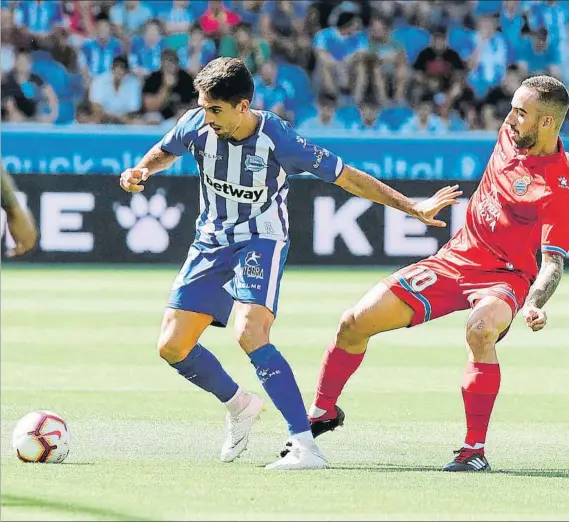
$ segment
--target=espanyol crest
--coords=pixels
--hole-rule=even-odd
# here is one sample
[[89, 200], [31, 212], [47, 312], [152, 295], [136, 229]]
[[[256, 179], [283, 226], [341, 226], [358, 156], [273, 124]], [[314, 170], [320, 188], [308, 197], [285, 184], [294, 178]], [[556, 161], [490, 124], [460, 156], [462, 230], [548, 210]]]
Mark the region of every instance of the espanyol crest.
[[514, 193], [519, 196], [523, 196], [527, 193], [529, 185], [531, 184], [531, 176], [524, 176], [513, 181], [512, 188]]

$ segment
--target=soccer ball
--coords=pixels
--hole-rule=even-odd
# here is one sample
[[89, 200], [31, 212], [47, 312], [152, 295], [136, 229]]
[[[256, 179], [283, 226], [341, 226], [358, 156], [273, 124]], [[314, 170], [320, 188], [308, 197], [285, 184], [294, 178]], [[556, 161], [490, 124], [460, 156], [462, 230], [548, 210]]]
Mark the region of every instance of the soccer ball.
[[13, 447], [19, 459], [25, 462], [44, 463], [62, 463], [69, 453], [70, 443], [69, 431], [65, 422], [61, 417], [52, 412], [44, 410], [37, 410], [29, 413], [20, 419], [13, 432]]

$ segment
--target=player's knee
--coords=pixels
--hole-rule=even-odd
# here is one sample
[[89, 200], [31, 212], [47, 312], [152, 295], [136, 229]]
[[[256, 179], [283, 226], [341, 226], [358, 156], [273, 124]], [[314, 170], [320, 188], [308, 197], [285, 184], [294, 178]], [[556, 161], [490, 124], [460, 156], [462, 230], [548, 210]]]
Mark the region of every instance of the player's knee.
[[489, 322], [483, 319], [478, 319], [467, 325], [466, 334], [466, 340], [469, 347], [475, 354], [484, 352], [493, 349], [500, 333], [498, 329]]
[[158, 355], [168, 363], [173, 364], [182, 360], [185, 359], [195, 344], [196, 343], [188, 345], [179, 341], [181, 340], [174, 338], [165, 336], [161, 336], [157, 344], [157, 349]]
[[337, 337], [339, 340], [343, 340], [349, 342], [360, 342], [365, 336], [361, 330], [360, 326], [355, 313], [354, 309], [348, 309], [341, 316], [338, 328]]
[[239, 319], [236, 317], [235, 326], [235, 338], [243, 350], [248, 353], [269, 342], [269, 337], [271, 322], [268, 318], [246, 316]]

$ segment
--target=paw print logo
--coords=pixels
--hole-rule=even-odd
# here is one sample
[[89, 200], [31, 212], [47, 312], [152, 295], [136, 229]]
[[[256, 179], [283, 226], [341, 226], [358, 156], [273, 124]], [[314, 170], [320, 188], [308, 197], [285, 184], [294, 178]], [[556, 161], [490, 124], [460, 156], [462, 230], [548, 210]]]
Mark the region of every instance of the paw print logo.
[[120, 226], [128, 231], [126, 239], [128, 248], [135, 253], [142, 253], [147, 252], [158, 254], [166, 251], [169, 245], [169, 232], [179, 224], [184, 208], [182, 204], [169, 207], [163, 190], [158, 190], [153, 196], [147, 199], [142, 193], [134, 193], [129, 206], [125, 206], [115, 203], [114, 210], [116, 218]]

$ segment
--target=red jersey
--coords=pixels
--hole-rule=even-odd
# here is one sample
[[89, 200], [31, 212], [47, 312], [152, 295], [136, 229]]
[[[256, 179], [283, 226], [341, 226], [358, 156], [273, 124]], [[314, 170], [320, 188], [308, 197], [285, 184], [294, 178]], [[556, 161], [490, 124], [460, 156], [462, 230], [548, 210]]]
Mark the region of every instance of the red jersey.
[[536, 252], [540, 249], [545, 253], [566, 256], [569, 250], [569, 157], [559, 139], [559, 153], [543, 156], [529, 156], [512, 141], [509, 129], [504, 124], [499, 132], [498, 140], [479, 185], [468, 205], [465, 224], [436, 255], [461, 267], [490, 271], [503, 270], [516, 271], [533, 281], [537, 274]]

